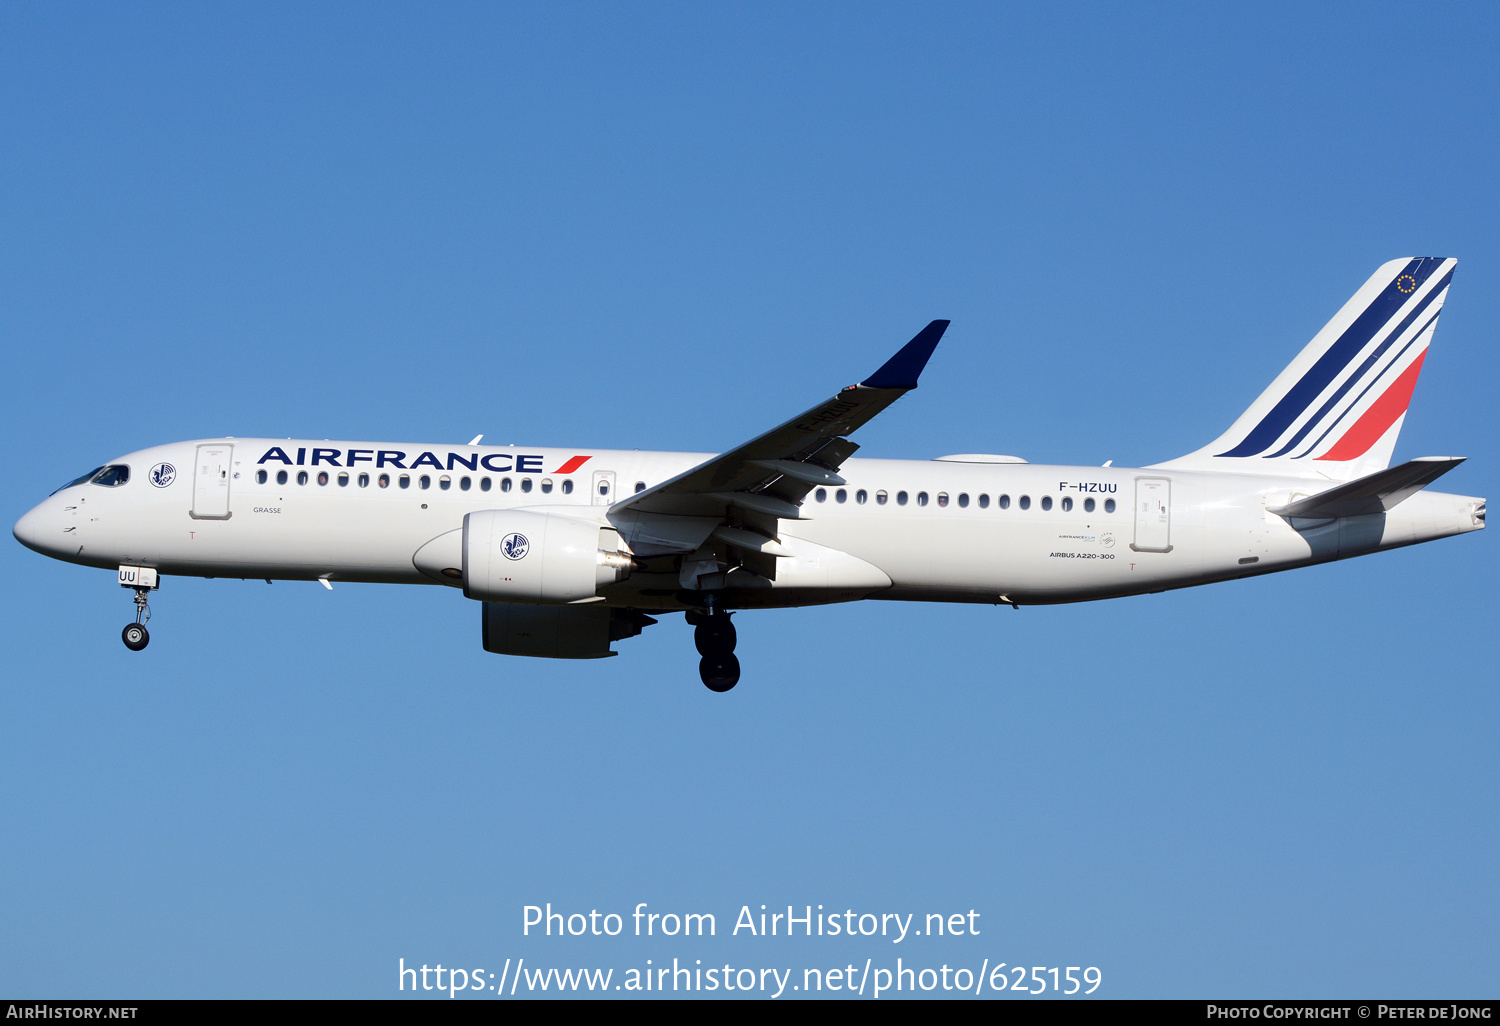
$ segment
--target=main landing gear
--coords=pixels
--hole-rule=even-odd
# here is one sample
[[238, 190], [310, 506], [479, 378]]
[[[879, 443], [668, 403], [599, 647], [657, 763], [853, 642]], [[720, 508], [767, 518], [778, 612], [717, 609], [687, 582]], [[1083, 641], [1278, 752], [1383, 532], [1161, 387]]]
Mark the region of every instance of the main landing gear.
[[122, 587], [131, 588], [134, 592], [134, 602], [137, 610], [135, 622], [126, 625], [122, 632], [122, 639], [126, 647], [132, 651], [140, 651], [147, 647], [150, 637], [145, 625], [151, 616], [148, 601], [149, 592], [159, 588], [157, 571], [150, 568], [121, 566], [119, 570], [119, 581]]
[[740, 676], [740, 664], [734, 653], [737, 637], [729, 614], [709, 602], [706, 613], [688, 612], [689, 622], [695, 624], [694, 642], [701, 656], [700, 675], [704, 685], [714, 692], [728, 692], [738, 683]]

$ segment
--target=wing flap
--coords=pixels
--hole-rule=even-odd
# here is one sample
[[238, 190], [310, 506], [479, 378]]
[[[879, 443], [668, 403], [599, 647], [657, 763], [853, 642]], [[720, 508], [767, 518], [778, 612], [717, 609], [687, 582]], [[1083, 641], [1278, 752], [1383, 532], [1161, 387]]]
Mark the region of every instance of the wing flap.
[[632, 554], [643, 558], [690, 553], [698, 549], [709, 537], [720, 522], [720, 517], [671, 516], [634, 511], [625, 511], [615, 516], [612, 511], [609, 518]]
[[803, 462], [788, 460], [751, 460], [752, 464], [812, 486], [822, 485], [831, 486], [840, 486], [847, 483], [844, 479], [831, 471], [822, 468], [811, 462]]

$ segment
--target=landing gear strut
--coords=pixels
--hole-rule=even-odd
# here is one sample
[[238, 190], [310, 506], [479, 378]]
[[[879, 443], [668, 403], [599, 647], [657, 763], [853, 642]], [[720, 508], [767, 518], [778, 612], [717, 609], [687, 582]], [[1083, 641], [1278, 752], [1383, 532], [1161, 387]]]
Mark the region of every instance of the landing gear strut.
[[145, 625], [151, 616], [148, 601], [149, 592], [158, 588], [158, 575], [154, 569], [122, 566], [119, 570], [119, 580], [122, 587], [131, 588], [134, 592], [134, 602], [137, 610], [135, 622], [126, 625], [122, 632], [122, 639], [127, 648], [133, 651], [141, 651], [148, 645], [150, 638]]
[[718, 609], [710, 600], [707, 604], [707, 612], [690, 618], [695, 624], [695, 644], [700, 654], [700, 676], [705, 686], [716, 692], [727, 692], [737, 684], [740, 676], [740, 664], [734, 653], [737, 636], [728, 612]]

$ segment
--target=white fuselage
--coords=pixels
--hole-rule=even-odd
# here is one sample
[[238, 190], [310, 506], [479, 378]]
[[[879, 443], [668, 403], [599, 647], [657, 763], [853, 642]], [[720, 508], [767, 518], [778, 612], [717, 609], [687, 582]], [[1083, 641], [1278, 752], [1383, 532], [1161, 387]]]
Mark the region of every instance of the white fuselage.
[[[738, 589], [732, 572], [723, 599], [729, 607], [793, 605], [864, 598], [1028, 604], [1089, 600], [1181, 587], [1301, 566], [1481, 529], [1483, 500], [1422, 490], [1383, 514], [1297, 522], [1267, 511], [1327, 485], [1310, 479], [1157, 469], [1051, 466], [1016, 463], [849, 459], [839, 471], [848, 484], [808, 494], [800, 521], [782, 520], [779, 541], [787, 551], [770, 586]], [[536, 507], [606, 524], [610, 504], [703, 463], [711, 454], [226, 438], [185, 442], [142, 450], [114, 461], [130, 468], [128, 481], [115, 487], [84, 483], [58, 491], [16, 524], [16, 536], [33, 549], [66, 561], [107, 568], [136, 564], [174, 575], [427, 584], [446, 583], [413, 563], [418, 549], [460, 528], [471, 511]], [[656, 567], [603, 591], [608, 604], [648, 609], [680, 608], [675, 573]], [[223, 450], [220, 470], [195, 465], [213, 445]]]

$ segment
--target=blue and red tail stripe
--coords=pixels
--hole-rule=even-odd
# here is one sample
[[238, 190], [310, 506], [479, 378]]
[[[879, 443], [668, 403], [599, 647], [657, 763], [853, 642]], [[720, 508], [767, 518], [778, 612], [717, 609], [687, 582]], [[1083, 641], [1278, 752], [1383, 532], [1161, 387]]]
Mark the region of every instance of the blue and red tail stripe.
[[1407, 409], [1426, 354], [1424, 350], [1337, 442], [1324, 454], [1315, 459], [1331, 461], [1347, 461], [1363, 457]]
[[[1284, 455], [1300, 444], [1303, 440], [1331, 411], [1346, 394], [1353, 388], [1415, 321], [1447, 287], [1454, 271], [1450, 269], [1446, 275], [1431, 289], [1404, 319], [1375, 349], [1355, 372], [1351, 374], [1323, 405], [1283, 447], [1268, 456], [1275, 457]], [[1425, 324], [1413, 338], [1419, 337], [1427, 329]], [[1306, 456], [1305, 451], [1297, 457]]]
[[[1407, 342], [1387, 366], [1369, 382], [1343, 411], [1331, 421], [1312, 443], [1293, 458], [1299, 459], [1304, 458], [1320, 447], [1327, 437], [1334, 432], [1349, 414], [1358, 407], [1368, 393], [1380, 384], [1393, 367], [1400, 366], [1406, 355], [1419, 341], [1436, 320], [1439, 313], [1435, 310], [1421, 327]], [[1351, 378], [1351, 382], [1358, 380], [1366, 368], [1361, 368], [1360, 373]], [[1323, 418], [1319, 417], [1310, 423], [1319, 423]]]
[[[1444, 262], [1444, 258], [1418, 258], [1409, 261], [1330, 347], [1236, 446], [1217, 455], [1223, 457], [1249, 457], [1265, 454], [1308, 409], [1324, 391], [1392, 320], [1411, 297]], [[1271, 456], [1283, 455], [1297, 445], [1323, 418], [1342, 396], [1379, 357], [1379, 351], [1369, 357], [1359, 373], [1353, 374], [1336, 395], [1327, 400], [1317, 415], [1309, 419], [1297, 435]], [[1421, 312], [1415, 307], [1383, 345], [1390, 345]], [[1422, 309], [1447, 286], [1447, 276], [1417, 304]]]

